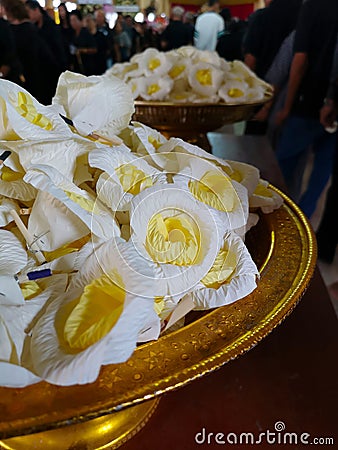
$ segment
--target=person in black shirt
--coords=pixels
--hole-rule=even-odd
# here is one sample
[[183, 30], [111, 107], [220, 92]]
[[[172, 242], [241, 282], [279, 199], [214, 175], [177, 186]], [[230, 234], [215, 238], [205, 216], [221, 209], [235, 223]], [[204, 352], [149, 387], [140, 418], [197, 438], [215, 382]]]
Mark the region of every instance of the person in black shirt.
[[302, 4], [302, 0], [288, 0], [287, 6], [285, 0], [272, 0], [268, 7], [261, 10], [250, 23], [244, 42], [244, 62], [262, 79], [269, 68], [281, 45], [284, 40], [294, 29], [296, 25], [298, 14]]
[[0, 78], [4, 78], [13, 82], [20, 84], [22, 81], [20, 77], [22, 70], [16, 54], [16, 51], [14, 37], [10, 25], [7, 21], [0, 17]]
[[191, 34], [189, 27], [185, 24], [183, 22], [184, 9], [179, 6], [177, 6], [172, 9], [172, 18], [168, 26], [163, 32], [160, 37], [160, 42], [162, 50], [166, 51], [178, 48], [185, 45], [192, 45]]
[[218, 43], [216, 49], [219, 55], [228, 61], [239, 60], [243, 59], [243, 51], [242, 44], [247, 27], [244, 21], [232, 19], [230, 11], [228, 8], [223, 8], [220, 14], [223, 18], [225, 23], [225, 33], [219, 38]]
[[81, 11], [75, 10], [70, 13], [70, 20], [71, 26], [74, 30], [74, 36], [71, 44], [72, 54], [72, 69], [76, 72], [78, 72], [88, 76], [95, 74], [96, 69], [95, 66], [95, 55], [97, 52], [97, 47], [94, 36], [89, 33], [87, 29], [83, 27]]
[[62, 39], [64, 51], [66, 58], [66, 63], [68, 69], [71, 63], [70, 46], [74, 34], [74, 30], [70, 27], [70, 20], [69, 13], [66, 7], [65, 3], [60, 3], [58, 8], [60, 23], [60, 28]]
[[[266, 73], [270, 67], [285, 38], [295, 29], [300, 8], [303, 0], [288, 0], [287, 6], [285, 0], [272, 0], [268, 6], [256, 13], [254, 17], [250, 20], [248, 30], [244, 39], [243, 47], [244, 61], [248, 67], [252, 69], [259, 77], [264, 79]], [[247, 121], [245, 133], [250, 134], [264, 135], [267, 130], [267, 122]]]
[[107, 37], [103, 33], [98, 31], [95, 20], [93, 15], [89, 14], [85, 16], [84, 21], [87, 29], [90, 33], [95, 39], [97, 47], [97, 52], [94, 56], [95, 60], [94, 72], [93, 74], [97, 75], [101, 75], [106, 71], [107, 67], [107, 62], [108, 42]]
[[30, 19], [37, 27], [39, 35], [44, 41], [49, 48], [53, 60], [51, 65], [49, 59], [40, 61], [43, 66], [45, 75], [43, 81], [45, 84], [45, 91], [49, 90], [48, 101], [50, 102], [55, 93], [56, 88], [59, 76], [66, 68], [66, 56], [64, 50], [61, 33], [59, 28], [47, 13], [42, 8], [38, 2], [34, 0], [27, 0], [25, 4]]
[[51, 102], [50, 91], [43, 65], [41, 65], [41, 60], [49, 64], [53, 64], [53, 58], [48, 47], [40, 37], [37, 29], [29, 20], [25, 5], [19, 0], [1, 0], [2, 7], [4, 8], [7, 18], [10, 23], [14, 38], [18, 58], [22, 68], [22, 74], [23, 86], [39, 101], [45, 105]]
[[291, 185], [296, 177], [302, 177], [304, 173], [296, 173], [299, 162], [311, 146], [316, 155], [316, 171], [312, 171], [306, 191], [299, 200], [299, 205], [309, 218], [315, 210], [317, 201], [328, 181], [331, 174], [335, 147], [336, 133], [328, 133], [319, 121], [319, 115], [329, 84], [334, 52], [337, 44], [338, 20], [338, 2], [334, 0], [307, 0], [303, 5], [296, 30], [293, 61], [291, 65], [286, 98], [283, 108], [276, 115], [277, 126], [285, 122], [277, 147], [277, 157], [286, 182]]

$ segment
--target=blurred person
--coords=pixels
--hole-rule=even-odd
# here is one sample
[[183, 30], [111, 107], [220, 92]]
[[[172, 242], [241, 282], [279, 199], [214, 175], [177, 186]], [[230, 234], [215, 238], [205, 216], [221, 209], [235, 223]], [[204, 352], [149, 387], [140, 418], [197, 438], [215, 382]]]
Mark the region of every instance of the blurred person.
[[208, 10], [202, 14], [197, 18], [195, 26], [194, 39], [194, 43], [197, 48], [201, 50], [206, 50], [215, 51], [217, 44], [218, 40], [224, 33], [224, 20], [218, 13], [220, 9], [220, 5], [219, 0], [208, 0]]
[[96, 40], [97, 52], [94, 56], [95, 60], [94, 71], [93, 75], [100, 75], [104, 73], [107, 69], [107, 62], [108, 42], [107, 37], [102, 33], [98, 31], [96, 23], [93, 14], [89, 14], [84, 17], [84, 23], [86, 27], [89, 32]]
[[40, 36], [44, 39], [46, 43], [50, 48], [60, 69], [60, 72], [64, 70], [66, 66], [66, 57], [64, 51], [61, 32], [60, 27], [57, 25], [55, 23], [47, 13], [36, 0], [27, 0], [25, 3], [30, 20], [37, 26]]
[[44, 41], [49, 48], [53, 58], [53, 64], [51, 64], [46, 60], [39, 61], [41, 62], [44, 68], [45, 76], [45, 88], [49, 93], [50, 99], [54, 96], [59, 76], [66, 69], [67, 63], [60, 29], [36, 0], [27, 0], [25, 3], [26, 8], [30, 19], [37, 27], [39, 35]]
[[65, 3], [60, 3], [58, 8], [60, 23], [60, 28], [62, 39], [64, 51], [66, 58], [66, 62], [67, 68], [69, 68], [71, 59], [70, 50], [70, 46], [74, 33], [74, 31], [70, 25], [70, 18], [69, 13], [66, 7]]
[[[249, 26], [243, 43], [244, 61], [247, 66], [256, 73], [259, 77], [264, 79], [266, 72], [270, 67], [285, 38], [295, 29], [299, 13], [303, 0], [288, 0], [288, 7], [286, 7], [284, 0], [272, 0], [266, 8], [261, 9], [259, 14], [256, 15]], [[246, 123], [245, 134], [256, 135], [264, 135], [267, 130], [267, 122], [258, 122], [253, 120]]]
[[220, 38], [217, 45], [216, 50], [220, 56], [229, 61], [238, 60], [243, 60], [243, 51], [242, 44], [244, 36], [246, 32], [247, 27], [245, 22], [241, 20], [233, 18], [231, 16], [230, 10], [227, 8], [222, 8], [221, 14], [224, 20], [225, 24], [225, 32]]
[[110, 28], [109, 29], [109, 25], [106, 19], [104, 11], [101, 9], [96, 9], [94, 13], [95, 20], [96, 22], [97, 30], [102, 33], [106, 36], [108, 36]]
[[284, 0], [272, 0], [266, 8], [262, 9], [249, 26], [245, 39], [244, 46], [244, 60], [246, 64], [251, 69], [262, 79], [269, 68], [281, 45], [285, 38], [295, 29], [300, 8], [303, 0], [288, 0], [287, 8]]
[[20, 78], [22, 71], [19, 61], [17, 57], [15, 45], [15, 41], [11, 27], [9, 23], [4, 19], [0, 16], [0, 77], [16, 83], [21, 85], [22, 79]]
[[96, 23], [97, 31], [99, 33], [105, 38], [106, 46], [106, 68], [111, 67], [115, 58], [114, 51], [114, 37], [113, 33], [108, 23], [104, 12], [102, 8], [95, 10], [94, 15]]
[[91, 35], [87, 29], [83, 27], [82, 15], [79, 10], [75, 10], [70, 13], [70, 24], [74, 31], [74, 35], [71, 43], [72, 65], [72, 69], [76, 72], [78, 72], [88, 76], [94, 74], [96, 70], [95, 65], [95, 55], [97, 52], [97, 47], [95, 39], [93, 35]]
[[192, 40], [191, 31], [187, 25], [183, 23], [183, 18], [185, 10], [179, 6], [175, 6], [172, 10], [171, 20], [168, 25], [160, 36], [160, 41], [161, 49], [165, 51], [176, 49], [182, 46], [188, 45], [192, 45]]
[[277, 157], [284, 177], [288, 186], [292, 187], [295, 178], [302, 177], [304, 173], [298, 173], [297, 169], [299, 162], [311, 145], [317, 155], [315, 165], [305, 192], [299, 197], [299, 192], [294, 192], [294, 198], [307, 216], [311, 217], [316, 207], [317, 201], [329, 179], [332, 169], [336, 138], [336, 133], [328, 133], [320, 122], [319, 115], [329, 84], [334, 52], [337, 41], [338, 23], [338, 3], [334, 0], [322, 0], [318, 2], [314, 0], [307, 0], [302, 7], [295, 35], [294, 55], [292, 61], [284, 105], [276, 115], [276, 125], [284, 124], [277, 146]]
[[139, 34], [137, 28], [135, 27], [135, 23], [131, 15], [127, 15], [124, 17], [125, 23], [125, 31], [127, 32], [132, 43], [130, 55], [130, 57], [134, 55], [137, 51], [137, 49]]
[[189, 12], [186, 12], [183, 19], [183, 23], [187, 26], [189, 35], [189, 42], [191, 42], [191, 46], [192, 45], [194, 41], [193, 36], [194, 38], [195, 24], [195, 16], [192, 12], [188, 11]]
[[115, 62], [125, 62], [129, 61], [131, 51], [132, 43], [127, 32], [123, 30], [122, 20], [117, 20], [117, 21], [113, 30], [114, 32], [115, 57]]
[[18, 58], [22, 68], [22, 76], [23, 86], [39, 101], [44, 104], [49, 104], [51, 101], [51, 92], [43, 63], [53, 65], [54, 60], [49, 48], [39, 36], [37, 28], [30, 22], [26, 8], [24, 4], [21, 0], [1, 0], [1, 4], [4, 9], [5, 14], [10, 24], [13, 34]]
[[[338, 199], [338, 141], [336, 138], [336, 144], [335, 159], [332, 174], [330, 187], [327, 193], [325, 205], [322, 217], [316, 234], [318, 249], [318, 258], [329, 264], [333, 263], [338, 243], [338, 216], [336, 212], [336, 207]], [[320, 112], [320, 122], [325, 129], [333, 129], [337, 126], [338, 114], [338, 43], [336, 44], [335, 54], [330, 85], [326, 95], [325, 102]], [[335, 282], [335, 297], [338, 302], [338, 284]]]

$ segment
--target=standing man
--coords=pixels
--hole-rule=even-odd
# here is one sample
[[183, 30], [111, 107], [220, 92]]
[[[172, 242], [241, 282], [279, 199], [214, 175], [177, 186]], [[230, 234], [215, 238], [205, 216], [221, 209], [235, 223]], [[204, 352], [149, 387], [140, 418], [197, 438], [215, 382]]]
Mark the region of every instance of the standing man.
[[160, 37], [161, 48], [166, 51], [178, 48], [182, 46], [188, 45], [192, 44], [191, 38], [191, 34], [190, 29], [187, 24], [183, 24], [184, 9], [179, 6], [175, 6], [172, 10], [172, 17], [170, 22], [166, 29], [163, 32]]
[[219, 0], [208, 0], [208, 11], [202, 14], [197, 18], [195, 28], [194, 39], [194, 43], [197, 48], [201, 50], [206, 50], [215, 51], [217, 44], [219, 38], [223, 35], [225, 26], [223, 18], [219, 15], [220, 5]]
[[283, 108], [276, 115], [277, 126], [285, 122], [277, 146], [277, 157], [289, 190], [298, 178], [303, 177], [303, 173], [298, 172], [299, 163], [310, 146], [316, 155], [315, 164], [315, 170], [313, 170], [306, 190], [299, 199], [296, 192], [294, 198], [309, 218], [313, 214], [318, 199], [331, 175], [335, 148], [336, 134], [328, 132], [320, 122], [319, 114], [329, 86], [333, 57], [337, 39], [338, 23], [338, 2], [334, 0], [307, 0], [302, 7], [295, 35], [294, 54], [291, 66], [286, 97]]

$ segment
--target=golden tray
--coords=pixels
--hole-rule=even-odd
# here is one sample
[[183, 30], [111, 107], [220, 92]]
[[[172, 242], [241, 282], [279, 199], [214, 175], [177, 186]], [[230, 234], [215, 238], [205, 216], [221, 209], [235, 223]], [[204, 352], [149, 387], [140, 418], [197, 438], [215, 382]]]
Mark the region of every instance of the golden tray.
[[[252, 348], [275, 328], [294, 308], [304, 293], [313, 274], [316, 262], [316, 244], [312, 229], [304, 215], [290, 199], [273, 187], [284, 199], [284, 206], [270, 214], [262, 214], [258, 223], [247, 235], [246, 243], [260, 271], [261, 277], [256, 290], [248, 296], [232, 304], [203, 313], [190, 315], [187, 326], [137, 348], [131, 358], [124, 364], [103, 366], [96, 382], [84, 386], [59, 387], [43, 382], [21, 389], [0, 388], [0, 439], [45, 431], [39, 434], [17, 437], [0, 442], [0, 448], [29, 450], [30, 448], [59, 450], [81, 448], [91, 449], [116, 448], [138, 431], [150, 416], [160, 395], [184, 385], [218, 368]], [[82, 444], [76, 447], [79, 437]]]
[[188, 103], [180, 104], [168, 102], [143, 101], [137, 100], [134, 102], [135, 112], [133, 116], [133, 120], [143, 123], [151, 127], [156, 129], [168, 138], [173, 137], [177, 137], [199, 146], [210, 152], [211, 148], [207, 138], [206, 133], [213, 131], [227, 124], [230, 124], [251, 119], [259, 107], [273, 99], [273, 94], [271, 90], [261, 101], [243, 104], [217, 103], [213, 104], [207, 103]]

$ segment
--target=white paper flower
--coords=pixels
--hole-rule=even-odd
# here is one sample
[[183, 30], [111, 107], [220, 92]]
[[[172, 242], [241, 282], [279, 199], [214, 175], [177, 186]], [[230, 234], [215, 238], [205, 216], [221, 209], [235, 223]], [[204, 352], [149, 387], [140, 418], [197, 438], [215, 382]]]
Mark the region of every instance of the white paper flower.
[[71, 136], [72, 132], [59, 115], [63, 110], [56, 106], [45, 106], [40, 104], [34, 97], [21, 87], [7, 80], [0, 79], [0, 120], [4, 126], [0, 130], [0, 139], [11, 141], [21, 139], [37, 140], [44, 139], [66, 138]]
[[172, 89], [173, 85], [173, 80], [167, 76], [163, 76], [158, 75], [154, 76], [147, 76], [139, 79], [139, 89], [140, 95], [143, 99], [148, 100], [152, 100], [157, 101], [164, 100], [168, 95]]
[[229, 165], [230, 171], [225, 170], [231, 178], [241, 184], [247, 189], [249, 197], [252, 195], [257, 186], [259, 182], [260, 177], [259, 170], [255, 167], [251, 165], [242, 162], [226, 160], [225, 162]]
[[99, 149], [91, 153], [89, 157], [89, 164], [93, 167], [100, 169], [105, 172], [99, 178], [96, 187], [96, 191], [99, 199], [107, 206], [113, 210], [123, 211], [127, 209], [129, 204], [133, 197], [145, 189], [159, 182], [165, 183], [166, 179], [165, 175], [149, 165], [144, 159], [133, 154], [121, 147], [116, 147], [113, 149]]
[[132, 115], [134, 111], [132, 96], [129, 88], [118, 78], [93, 76], [87, 77], [67, 71], [60, 75], [55, 97], [53, 99], [53, 104], [60, 104], [65, 110], [67, 117], [73, 121], [74, 125], [80, 134], [87, 135], [93, 133], [108, 139], [114, 139], [115, 135], [129, 124]]
[[150, 317], [154, 317], [153, 306], [154, 274], [150, 266], [135, 251], [132, 246], [118, 240], [105, 243], [94, 252], [78, 275], [72, 281], [66, 295], [52, 302], [33, 330], [31, 345], [33, 367], [37, 374], [47, 381], [60, 385], [85, 384], [95, 380], [102, 364], [120, 363], [127, 360], [136, 346], [139, 332], [143, 329]]
[[22, 201], [23, 202], [28, 202], [32, 200], [36, 197], [37, 192], [35, 188], [23, 180], [25, 173], [23, 169], [20, 172], [12, 170], [7, 164], [7, 159], [4, 165], [0, 169], [0, 195], [13, 199]]
[[108, 78], [112, 76], [117, 77], [122, 80], [126, 81], [131, 78], [136, 78], [140, 76], [142, 76], [142, 71], [137, 63], [130, 62], [128, 63], [116, 63], [109, 69], [103, 74], [103, 76]]
[[[90, 231], [99, 237], [105, 240], [120, 234], [119, 228], [115, 221], [113, 213], [92, 193], [78, 187], [65, 178], [60, 172], [48, 166], [42, 165], [36, 165], [34, 169], [27, 172], [25, 179], [38, 189], [45, 191], [57, 199], [78, 217], [88, 228], [88, 232]], [[60, 228], [59, 233], [64, 232]]]
[[245, 81], [230, 80], [223, 84], [220, 88], [218, 92], [220, 97], [227, 103], [232, 104], [240, 103], [244, 103], [247, 99], [249, 86]]
[[7, 225], [14, 220], [10, 213], [11, 210], [14, 210], [18, 212], [20, 208], [17, 202], [6, 197], [4, 197], [0, 195], [0, 227], [3, 227]]
[[257, 268], [250, 255], [241, 238], [235, 234], [230, 234], [226, 238], [222, 247], [216, 258], [212, 267], [206, 276], [202, 279], [200, 284], [192, 293], [188, 294], [195, 304], [195, 309], [200, 310], [218, 307], [232, 303], [249, 294], [256, 288], [256, 279], [259, 274]]
[[194, 65], [190, 68], [188, 76], [189, 83], [194, 91], [202, 96], [206, 97], [211, 96], [216, 94], [221, 84], [223, 77], [223, 72], [216, 68], [210, 64], [201, 62]]
[[176, 153], [181, 166], [178, 174], [174, 177], [175, 183], [182, 184], [188, 189], [195, 198], [214, 210], [220, 217], [226, 230], [232, 230], [242, 227], [246, 224], [248, 216], [248, 194], [246, 188], [232, 179], [219, 167], [212, 162], [196, 157]]
[[28, 222], [28, 230], [33, 236], [40, 237], [39, 241], [41, 250], [51, 252], [88, 235], [89, 231], [88, 226], [62, 202], [51, 194], [45, 191], [40, 190], [33, 205]]
[[142, 71], [145, 76], [148, 77], [153, 75], [160, 76], [166, 75], [171, 68], [171, 64], [165, 54], [165, 53], [159, 51], [153, 48], [149, 48], [139, 55], [138, 56], [137, 60], [139, 67]]
[[74, 136], [74, 138], [50, 141], [42, 141], [33, 142], [25, 140], [11, 143], [7, 143], [7, 147], [11, 149], [17, 156], [24, 173], [35, 165], [40, 164], [48, 165], [62, 172], [65, 177], [72, 181], [76, 179], [77, 182], [89, 181], [90, 177], [87, 172], [84, 177], [79, 173], [84, 170], [82, 166], [88, 164], [87, 156], [90, 151], [97, 148], [96, 143]]
[[276, 192], [269, 188], [269, 183], [266, 181], [261, 179], [253, 194], [250, 196], [249, 202], [250, 208], [261, 208], [263, 213], [270, 213], [279, 208], [283, 204], [283, 200], [281, 196]]
[[130, 222], [132, 233], [130, 240], [149, 261], [156, 264], [159, 273], [158, 284], [166, 284], [167, 294], [178, 299], [182, 297], [184, 293], [192, 289], [209, 269], [217, 253], [224, 234], [224, 226], [208, 207], [194, 198], [189, 191], [177, 186], [168, 184], [164, 186], [153, 186], [142, 192], [131, 201], [131, 215]]
[[[62, 294], [66, 288], [68, 279], [67, 275], [59, 274], [61, 275], [55, 275], [45, 281], [40, 281], [41, 287], [41, 291], [34, 298], [24, 302], [19, 306], [1, 306], [0, 313], [0, 385], [4, 385], [10, 387], [22, 387], [39, 381], [38, 377], [30, 372], [31, 367], [30, 354], [23, 355], [25, 342], [29, 341], [30, 328], [34, 326], [34, 322], [46, 302], [54, 297]], [[7, 375], [10, 368], [12, 372], [12, 379]], [[18, 367], [24, 363], [25, 368]]]

